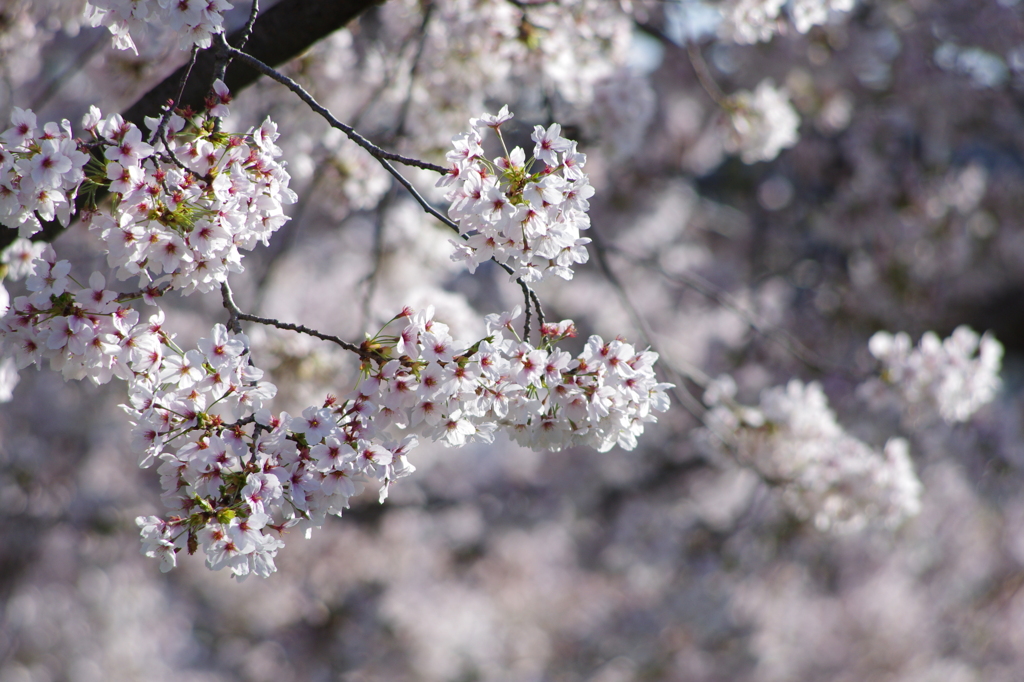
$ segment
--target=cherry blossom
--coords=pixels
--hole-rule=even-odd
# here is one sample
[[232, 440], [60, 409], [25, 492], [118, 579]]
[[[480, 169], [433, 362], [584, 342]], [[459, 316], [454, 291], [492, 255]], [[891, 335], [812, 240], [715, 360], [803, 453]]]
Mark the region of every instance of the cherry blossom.
[[480, 263], [492, 258], [512, 269], [513, 277], [529, 282], [540, 280], [549, 273], [565, 279], [572, 279], [572, 266], [589, 260], [585, 247], [589, 240], [580, 237], [580, 231], [589, 228], [587, 200], [594, 191], [582, 169], [586, 158], [576, 152], [575, 143], [560, 136], [560, 125], [552, 124], [547, 130], [538, 125], [533, 135], [536, 144], [533, 158], [527, 160], [523, 149], [516, 147], [506, 155], [490, 162], [483, 156], [481, 129], [492, 128], [501, 139], [500, 124], [512, 118], [505, 107], [497, 116], [487, 115], [471, 120], [472, 131], [452, 138], [454, 149], [446, 155], [451, 167], [448, 174], [438, 181], [438, 186], [451, 187], [445, 198], [452, 202], [448, 213], [457, 223], [465, 241], [451, 241], [455, 249], [452, 260], [465, 263], [472, 273]]
[[[424, 437], [451, 447], [491, 441], [499, 430], [529, 447], [557, 450], [584, 444], [604, 451], [616, 444], [630, 450], [656, 412], [667, 410], [666, 384], [657, 382], [652, 369], [656, 356], [617, 340], [609, 343], [592, 336], [584, 354], [575, 359], [553, 346], [575, 329], [570, 320], [550, 326], [540, 347], [509, 339], [493, 327], [487, 339], [471, 344], [452, 340], [432, 312], [407, 309], [390, 324], [403, 326], [393, 335], [385, 328], [375, 337], [382, 361], [364, 367], [365, 379], [349, 395], [305, 408], [299, 418], [266, 409], [276, 390], [249, 361], [248, 339], [217, 324], [196, 350], [181, 351], [164, 331], [159, 314], [113, 334], [91, 324], [83, 326], [84, 334], [107, 333], [106, 355], [98, 354], [101, 367], [126, 367], [117, 374], [129, 383], [129, 402], [123, 406], [133, 422], [133, 447], [143, 467], [159, 462], [165, 502], [176, 513], [165, 519], [140, 519], [145, 554], [162, 560], [162, 569], [175, 565], [168, 553], [202, 550], [211, 569], [227, 568], [237, 578], [271, 573], [282, 530], [293, 527], [313, 530], [331, 514], [341, 514], [365, 483], [377, 484], [382, 502], [395, 482], [416, 471], [407, 456]], [[94, 379], [99, 372], [79, 357], [86, 343], [66, 315], [50, 323], [50, 349]], [[404, 339], [402, 360], [386, 360], [398, 339]], [[491, 319], [501, 330], [516, 316], [508, 312]], [[41, 259], [38, 269], [55, 268]]]
[[232, 7], [228, 0], [178, 0], [171, 2], [164, 0], [89, 0], [86, 4], [86, 19], [93, 26], [106, 26], [112, 35], [112, 44], [119, 49], [128, 49], [138, 52], [133, 36], [143, 35], [147, 24], [169, 28], [180, 36], [179, 45], [180, 49], [189, 49], [194, 45], [201, 48], [210, 47], [212, 35], [223, 32], [223, 13]]
[[739, 153], [743, 161], [748, 164], [774, 159], [782, 149], [792, 146], [799, 139], [797, 131], [801, 120], [790, 102], [788, 96], [783, 90], [776, 88], [771, 80], [767, 79], [758, 84], [753, 92], [739, 91], [730, 98], [727, 113], [728, 132], [727, 147], [730, 151]]
[[[916, 349], [912, 347], [909, 335], [902, 332], [895, 335], [880, 331], [870, 338], [869, 350], [884, 366], [882, 381], [892, 386], [900, 395], [905, 406], [910, 410], [918, 413], [923, 409], [935, 411], [947, 423], [965, 422], [981, 407], [993, 400], [1001, 385], [999, 374], [1003, 352], [1003, 346], [989, 334], [981, 336], [966, 326], [959, 326], [948, 339], [942, 340], [933, 332], [924, 333]], [[866, 386], [862, 389], [867, 395], [874, 392], [874, 386]]]
[[[893, 528], [920, 512], [922, 487], [914, 471], [907, 441], [899, 438], [890, 439], [880, 452], [847, 433], [838, 423], [819, 384], [806, 384], [794, 379], [784, 386], [771, 388], [762, 393], [758, 407], [748, 408], [733, 404], [729, 396], [735, 388], [721, 385], [704, 398], [715, 406], [709, 420], [713, 432], [737, 449], [737, 459], [780, 487], [784, 501], [797, 516], [811, 520], [821, 530], [844, 533], [858, 530], [871, 523]], [[727, 401], [716, 404], [722, 397]]]

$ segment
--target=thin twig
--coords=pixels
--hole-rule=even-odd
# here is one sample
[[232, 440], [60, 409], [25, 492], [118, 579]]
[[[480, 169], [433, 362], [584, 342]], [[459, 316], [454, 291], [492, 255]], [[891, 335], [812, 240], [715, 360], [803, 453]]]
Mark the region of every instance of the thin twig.
[[[238, 308], [233, 299], [233, 295], [226, 279], [222, 284], [221, 288], [223, 305], [229, 312], [229, 326], [234, 333], [241, 334], [240, 320], [246, 317]], [[258, 446], [258, 440], [264, 428], [261, 424], [255, 422], [250, 449], [250, 458], [248, 464], [255, 463]], [[227, 428], [242, 426], [255, 421], [255, 416], [251, 415], [230, 425]], [[250, 366], [254, 366], [253, 360], [250, 354], [249, 361]], [[251, 350], [247, 347], [246, 351]]]
[[522, 9], [527, 9], [533, 7], [538, 7], [546, 5], [555, 4], [558, 0], [507, 0], [513, 5]]
[[728, 294], [717, 290], [713, 284], [693, 272], [680, 275], [672, 275], [666, 272], [660, 266], [652, 265], [662, 276], [671, 281], [688, 287], [736, 314], [754, 331], [778, 345], [795, 358], [817, 372], [824, 373], [838, 371], [842, 371], [842, 367], [836, 366], [821, 358], [797, 340], [783, 330], [767, 328]]
[[[370, 142], [356, 131], [333, 116], [330, 111], [321, 105], [300, 85], [293, 80], [269, 66], [245, 53], [229, 46], [229, 53], [254, 69], [289, 88], [317, 113], [323, 117], [331, 126], [344, 132], [349, 138], [376, 158], [396, 177], [401, 178], [388, 162], [392, 161], [406, 165], [436, 172], [443, 175], [448, 173], [449, 169], [438, 165], [386, 151]], [[407, 182], [402, 179], [403, 186]]]
[[[215, 85], [218, 80], [223, 82], [226, 75], [227, 69], [232, 59], [231, 47], [227, 41], [226, 35], [223, 32], [213, 35], [213, 48], [215, 55], [214, 70], [210, 81], [208, 87], [210, 91], [209, 97], [217, 97], [213, 90]], [[220, 132], [222, 124], [222, 116], [213, 117], [215, 132]], [[208, 98], [208, 107], [210, 101]]]
[[163, 295], [169, 291], [172, 287], [172, 284], [167, 284], [162, 287], [155, 289], [151, 287], [145, 290], [124, 293], [117, 296], [113, 301], [120, 303], [135, 300], [142, 298], [147, 294], [153, 297], [158, 297]]
[[[544, 325], [545, 317], [539, 298], [533, 290], [521, 277], [514, 279], [518, 283], [524, 295], [524, 303], [526, 315], [525, 332], [525, 336], [524, 341], [529, 342], [531, 313], [531, 301], [535, 307], [540, 325]], [[500, 262], [492, 256], [490, 260], [495, 263], [509, 274], [514, 276], [514, 269], [508, 265]], [[466, 235], [461, 235], [464, 239], [468, 239]]]
[[361, 323], [360, 327], [365, 329], [370, 319], [370, 306], [376, 290], [378, 278], [383, 264], [385, 227], [385, 217], [388, 206], [394, 193], [393, 185], [391, 191], [384, 195], [375, 210], [376, 219], [374, 225], [373, 265], [370, 271], [361, 279], [360, 283], [366, 283], [361, 309]]
[[[191, 176], [194, 172], [181, 162], [170, 148], [166, 130], [161, 130], [160, 140], [164, 146], [164, 153], [161, 154], [161, 158], [168, 160], [180, 169], [184, 171], [187, 176]], [[164, 182], [160, 181], [165, 193], [169, 196], [173, 195], [166, 186]]]
[[241, 334], [242, 331], [239, 319], [241, 312], [238, 308], [233, 299], [233, 294], [226, 279], [221, 285], [222, 299], [224, 307], [228, 310], [229, 314], [228, 328], [235, 334]]
[[233, 322], [242, 321], [248, 321], [285, 330], [293, 331], [334, 343], [344, 349], [354, 353], [365, 359], [379, 360], [380, 356], [335, 336], [326, 334], [302, 325], [287, 323], [242, 312], [234, 301], [228, 284], [224, 281], [221, 288], [224, 307], [228, 310]]
[[251, 423], [255, 422], [255, 415], [250, 415], [250, 416], [240, 419], [232, 423], [223, 425], [222, 428], [230, 430], [239, 427], [245, 426]]
[[[636, 325], [648, 347], [664, 359], [664, 354], [659, 352], [653, 341], [653, 334], [646, 321], [633, 304], [625, 288], [612, 269], [607, 259], [606, 248], [599, 232], [592, 226], [589, 232], [591, 237], [598, 263], [606, 278], [613, 287]], [[677, 376], [675, 385], [670, 391], [676, 399], [695, 419], [704, 424], [704, 415], [706, 408], [685, 386], [683, 376]], [[680, 374], [669, 364], [674, 374]]]
[[769, 328], [741, 305], [736, 299], [696, 273], [670, 274], [655, 260], [638, 258], [616, 247], [611, 247], [616, 253], [637, 265], [653, 270], [669, 281], [688, 287], [741, 318], [751, 329], [765, 338], [775, 343], [788, 353], [811, 369], [821, 374], [834, 373], [847, 376], [858, 381], [863, 379], [851, 374], [846, 367], [823, 358], [802, 343], [786, 331], [778, 328]]
[[[230, 47], [226, 35], [222, 32], [214, 37], [216, 51], [217, 55], [213, 78], [211, 82], [211, 87], [216, 81], [225, 79], [227, 70], [232, 60], [232, 55], [229, 51]], [[235, 47], [239, 50], [243, 49], [251, 36], [255, 22], [259, 13], [259, 0], [253, 0], [247, 21], [238, 37], [238, 43]], [[220, 131], [221, 117], [216, 117], [215, 122], [215, 130]]]
[[164, 136], [165, 130], [170, 117], [178, 106], [185, 90], [186, 85], [194, 65], [195, 65], [199, 50], [198, 46], [193, 46], [187, 67], [180, 81], [178, 92], [176, 96], [168, 105], [162, 116], [158, 127], [150, 137], [149, 143], [151, 144], [157, 140], [164, 142], [166, 148], [166, 139]]
[[325, 334], [305, 326], [282, 322], [274, 319], [266, 318], [240, 312], [237, 319], [275, 327], [284, 330], [294, 331], [334, 343], [344, 349], [357, 354], [364, 359], [378, 360], [379, 356], [363, 349], [336, 336]]
[[284, 85], [290, 89], [317, 113], [321, 115], [331, 126], [340, 130], [357, 144], [365, 149], [380, 162], [389, 173], [409, 192], [425, 211], [456, 232], [460, 232], [457, 225], [430, 205], [403, 175], [388, 161], [392, 160], [408, 165], [438, 172], [444, 174], [448, 172], [445, 168], [388, 152], [372, 144], [353, 129], [335, 118], [331, 112], [317, 102], [309, 93], [293, 80], [243, 52], [230, 48], [232, 53], [251, 67]]
[[407, 91], [399, 113], [398, 124], [395, 131], [395, 137], [403, 137], [413, 94], [413, 90], [421, 61], [427, 41], [427, 31], [435, 6], [433, 2], [428, 2], [423, 15], [423, 19], [419, 31], [419, 40], [417, 48], [409, 74], [409, 81]]
[[701, 85], [715, 103], [727, 110], [734, 108], [729, 97], [723, 92], [712, 76], [698, 45], [690, 43], [687, 48], [687, 52], [690, 62]]

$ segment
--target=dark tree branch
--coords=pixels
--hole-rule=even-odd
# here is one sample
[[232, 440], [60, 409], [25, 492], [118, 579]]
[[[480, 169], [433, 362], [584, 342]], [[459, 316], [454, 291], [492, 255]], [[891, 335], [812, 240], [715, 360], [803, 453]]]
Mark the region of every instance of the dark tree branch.
[[[297, 57], [318, 41], [346, 25], [372, 6], [380, 4], [380, 0], [283, 0], [260, 14], [252, 25], [251, 34], [245, 44], [247, 54], [270, 66], [281, 65]], [[124, 118], [142, 127], [146, 116], [154, 116], [165, 103], [175, 95], [182, 69], [178, 70], [151, 90], [123, 113]], [[181, 106], [190, 106], [194, 109], [201, 109], [214, 75], [218, 60], [214, 49], [200, 54], [180, 102]], [[232, 93], [240, 92], [255, 82], [260, 76], [259, 72], [244, 64], [232, 62], [227, 70], [224, 81]], [[228, 35], [228, 44], [236, 46], [242, 43], [246, 28]]]

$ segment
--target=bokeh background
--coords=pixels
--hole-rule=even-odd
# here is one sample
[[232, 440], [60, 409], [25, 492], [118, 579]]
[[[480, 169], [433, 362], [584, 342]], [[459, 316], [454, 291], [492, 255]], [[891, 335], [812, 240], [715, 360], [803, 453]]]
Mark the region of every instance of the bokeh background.
[[[539, 287], [550, 319], [574, 318], [582, 332], [653, 344], [681, 395], [699, 396], [707, 378], [730, 372], [749, 405], [762, 390], [793, 378], [820, 381], [846, 430], [876, 447], [895, 435], [906, 437], [924, 490], [921, 513], [898, 529], [827, 535], [788, 512], [777, 490], [702, 438], [700, 411], [677, 404], [646, 431], [637, 450], [532, 452], [503, 441], [455, 449], [424, 445], [413, 453], [418, 472], [395, 487], [383, 507], [371, 493], [306, 540], [290, 538], [272, 578], [238, 583], [186, 556], [170, 574], [140, 554], [135, 516], [161, 513], [158, 479], [130, 456], [122, 387], [65, 382], [54, 372], [24, 370], [12, 401], [0, 407], [0, 681], [11, 682], [158, 680], [588, 680], [1012, 682], [1024, 677], [1024, 442], [1022, 438], [1024, 313], [1024, 5], [1012, 0], [866, 0], [802, 35], [789, 26], [769, 42], [742, 46], [707, 35], [695, 41], [714, 81], [728, 94], [768, 79], [786, 88], [801, 118], [800, 140], [770, 161], [748, 164], [728, 153], [725, 114], [698, 81], [683, 38], [700, 31], [702, 3], [589, 0], [534, 3], [505, 0], [388, 0], [284, 67], [342, 119], [388, 148], [436, 162], [470, 118], [508, 103], [517, 116], [508, 136], [525, 145], [533, 124], [559, 121], [588, 157], [596, 249], [573, 280]], [[269, 248], [250, 253], [233, 285], [241, 308], [356, 340], [404, 307], [432, 305], [466, 339], [482, 328], [482, 314], [510, 309], [521, 293], [502, 271], [484, 266], [473, 277], [448, 259], [450, 236], [364, 155], [274, 83], [260, 82], [237, 96], [225, 128], [243, 130], [270, 115], [277, 123], [299, 201]], [[32, 107], [42, 120], [79, 119], [91, 103], [106, 112], [123, 110], [186, 59], [173, 36], [152, 29], [135, 55], [111, 49], [108, 32], [80, 22], [81, 2], [2, 0], [0, 9], [0, 120], [15, 106]], [[876, 369], [866, 341], [877, 330], [949, 333], [959, 324], [993, 332], [1006, 348], [1001, 395], [966, 424], [913, 423], [864, 399], [855, 388]], [[281, 389], [274, 408], [296, 411], [353, 385], [352, 359], [308, 337], [253, 328], [253, 356]], [[164, 302], [181, 345], [191, 344], [225, 316], [218, 297], [193, 296]], [[53, 246], [86, 273], [103, 262], [87, 230], [72, 226]], [[444, 203], [428, 174], [407, 174], [432, 201]], [[228, 17], [238, 27], [249, 10], [243, 1]]]

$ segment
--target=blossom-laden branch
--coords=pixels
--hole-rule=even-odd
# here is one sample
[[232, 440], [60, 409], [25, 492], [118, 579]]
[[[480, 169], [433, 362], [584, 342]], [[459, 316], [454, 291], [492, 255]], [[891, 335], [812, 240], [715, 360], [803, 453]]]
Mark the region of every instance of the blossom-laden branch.
[[[781, 490], [784, 502], [798, 517], [812, 521], [820, 530], [849, 533], [872, 523], [893, 528], [920, 511], [922, 486], [913, 468], [906, 439], [892, 437], [879, 451], [846, 432], [837, 420], [819, 383], [805, 384], [797, 380], [762, 391], [757, 407], [745, 406], [736, 401], [737, 385], [730, 375], [723, 375], [710, 382], [703, 398], [710, 408], [705, 420], [708, 429], [741, 463]], [[962, 325], [945, 341], [928, 331], [915, 349], [906, 333], [877, 332], [869, 341], [868, 349], [880, 362], [880, 375], [862, 382], [855, 391], [875, 409], [896, 406], [907, 422], [930, 428], [940, 421], [950, 425], [967, 421], [979, 408], [993, 400], [1002, 383], [999, 377], [1003, 346], [988, 334], [982, 336]]]
[[[439, 184], [447, 184], [453, 176], [452, 170], [430, 163], [388, 152], [370, 142], [351, 127], [337, 119], [327, 108], [322, 106], [300, 85], [290, 78], [241, 51], [228, 47], [228, 53], [289, 88], [314, 111], [377, 159], [390, 174], [408, 191], [426, 212], [469, 240], [462, 228], [436, 210], [389, 161], [394, 161], [407, 165], [445, 174]], [[537, 252], [542, 257], [551, 249], [550, 268], [564, 278], [572, 278], [566, 263], [586, 261], [584, 246], [588, 240], [573, 239], [571, 244], [565, 244], [566, 236], [572, 237], [572, 220], [585, 227], [584, 221], [577, 217], [577, 213], [586, 211], [589, 206], [586, 200], [594, 192], [580, 171], [586, 156], [575, 153], [575, 144], [559, 137], [560, 127], [556, 125], [541, 134], [543, 139], [538, 141], [538, 148], [548, 153], [555, 150], [569, 151], [562, 165], [566, 170], [565, 174], [573, 180], [583, 180], [579, 184], [567, 189], [562, 199], [566, 200], [566, 215], [571, 216], [568, 235], [551, 230], [551, 238], [544, 240], [546, 246]], [[492, 259], [513, 276], [523, 289], [527, 314], [525, 335], [528, 340], [530, 332], [530, 307], [534, 307], [542, 324], [544, 317], [540, 302], [526, 283], [540, 278], [535, 269], [528, 268], [522, 273], [510, 265], [489, 254], [485, 254], [486, 259]], [[531, 211], [524, 221], [536, 222], [536, 211]], [[531, 254], [536, 250], [526, 243], [524, 230], [524, 251]], [[555, 198], [551, 191], [544, 194], [538, 193], [542, 200]], [[480, 250], [470, 246], [470, 250], [474, 255]], [[469, 271], [476, 271], [473, 263]]]
[[[999, 374], [1004, 350], [1002, 345], [989, 333], [980, 336], [967, 326], [959, 326], [943, 341], [933, 332], [924, 333], [916, 349], [912, 344], [909, 335], [903, 332], [894, 335], [887, 332], [878, 332], [869, 340], [869, 351], [882, 365], [881, 383], [891, 388], [898, 396], [906, 417], [913, 421], [929, 420], [930, 415], [936, 415], [947, 424], [966, 422], [982, 406], [994, 400], [1002, 384]], [[868, 384], [862, 392], [876, 399], [885, 399], [885, 386]]]
[[[575, 331], [571, 321], [545, 327], [540, 347], [504, 338], [519, 311], [488, 317], [488, 336], [469, 346], [453, 339], [429, 309], [418, 312], [405, 309], [370, 341], [388, 360], [381, 365], [363, 366], [363, 380], [343, 398], [330, 397], [295, 416], [272, 413], [261, 405], [275, 391], [247, 361], [248, 340], [219, 326], [169, 371], [158, 369], [159, 385], [132, 394], [133, 444], [145, 465], [159, 458], [164, 495], [174, 511], [170, 518], [140, 517], [145, 553], [161, 560], [164, 571], [175, 566], [177, 552], [203, 550], [212, 569], [228, 568], [236, 577], [270, 574], [284, 530], [319, 527], [328, 514], [341, 514], [365, 483], [379, 484], [382, 501], [392, 483], [415, 470], [406, 457], [423, 437], [457, 447], [473, 441], [490, 442], [499, 427], [522, 444], [556, 450], [582, 443], [604, 450], [617, 443], [630, 449], [653, 411], [668, 409], [663, 384], [657, 384], [651, 369], [655, 356], [618, 341], [606, 343], [594, 336], [576, 359], [554, 346]], [[253, 432], [247, 431], [247, 413], [256, 417]]]
[[[115, 115], [104, 118], [94, 107], [82, 124], [93, 140], [79, 147], [69, 127], [46, 124], [39, 135], [33, 113], [16, 110], [14, 127], [0, 135], [7, 192], [0, 219], [31, 235], [65, 195], [106, 189], [115, 199], [109, 207], [94, 206], [89, 226], [100, 235], [115, 276], [140, 279], [141, 293], [120, 296], [106, 287], [106, 276], [94, 271], [83, 288], [48, 244], [40, 250], [24, 239], [3, 256], [10, 275], [25, 276], [30, 295], [16, 298], [0, 320], [0, 351], [21, 367], [46, 362], [69, 378], [127, 382], [134, 449], [143, 467], [158, 463], [170, 517], [139, 517], [145, 553], [161, 559], [164, 571], [175, 565], [177, 552], [203, 550], [212, 569], [228, 568], [235, 576], [270, 575], [285, 529], [318, 527], [328, 514], [340, 514], [362, 483], [377, 482], [382, 502], [391, 484], [414, 470], [405, 455], [424, 437], [457, 447], [473, 441], [490, 442], [499, 429], [526, 446], [558, 450], [578, 445], [632, 449], [655, 413], [668, 409], [667, 388], [654, 377], [655, 353], [593, 336], [575, 359], [556, 345], [576, 333], [573, 322], [546, 323], [536, 293], [520, 278], [528, 315], [522, 339], [512, 328], [522, 309], [487, 317], [487, 336], [473, 341], [456, 341], [432, 312], [406, 309], [358, 346], [307, 327], [241, 312], [233, 298], [227, 273], [241, 270], [241, 252], [270, 236], [285, 220], [281, 203], [295, 200], [279, 157], [276, 127], [270, 120], [242, 135], [219, 132], [213, 118], [227, 115], [227, 90], [216, 82], [217, 101], [205, 117], [168, 116], [162, 153], [142, 140], [142, 131]], [[334, 343], [360, 357], [361, 382], [347, 394], [304, 409], [300, 419], [264, 407], [278, 390], [251, 361], [249, 343], [240, 326], [247, 321], [302, 333]], [[149, 304], [168, 291], [209, 292], [218, 286], [230, 319], [188, 351], [177, 346], [160, 310], [146, 321], [127, 304], [140, 296]], [[561, 143], [556, 131], [540, 129], [537, 157]], [[540, 338], [536, 346], [529, 341], [531, 307], [536, 308]], [[505, 162], [510, 183], [522, 166]], [[150, 129], [159, 131], [161, 120], [150, 119]]]
[[[525, 446], [555, 450], [582, 444], [605, 451], [616, 444], [631, 450], [655, 412], [667, 410], [666, 384], [657, 383], [652, 367], [657, 354], [593, 336], [576, 359], [556, 347], [559, 341], [576, 333], [572, 321], [543, 325], [537, 347], [517, 339], [512, 325], [520, 310], [487, 317], [487, 336], [472, 343], [454, 340], [431, 311], [404, 310], [361, 346], [363, 380], [341, 400], [328, 397], [322, 405], [305, 408], [301, 418], [272, 414], [264, 407], [277, 390], [249, 360], [249, 339], [218, 324], [192, 351], [180, 348], [165, 329], [162, 310], [143, 321], [138, 312], [120, 304], [100, 273], [92, 273], [88, 287], [74, 287], [70, 263], [58, 259], [47, 244], [26, 281], [32, 296], [18, 298], [0, 322], [1, 351], [23, 366], [48, 360], [68, 377], [103, 383], [115, 377], [127, 382], [134, 449], [144, 467], [157, 462], [172, 514], [166, 519], [140, 516], [145, 553], [160, 558], [165, 571], [175, 565], [177, 552], [203, 550], [212, 569], [228, 568], [237, 577], [269, 574], [286, 528], [320, 526], [327, 514], [340, 514], [363, 482], [378, 482], [382, 501], [392, 483], [414, 470], [405, 457], [422, 436], [455, 447], [474, 441], [489, 442], [498, 428]], [[352, 345], [303, 327], [240, 313], [225, 285], [221, 293], [234, 322], [251, 321], [318, 336], [354, 351]]]

